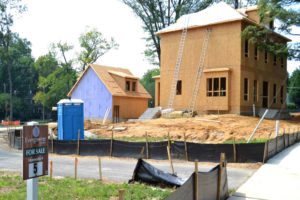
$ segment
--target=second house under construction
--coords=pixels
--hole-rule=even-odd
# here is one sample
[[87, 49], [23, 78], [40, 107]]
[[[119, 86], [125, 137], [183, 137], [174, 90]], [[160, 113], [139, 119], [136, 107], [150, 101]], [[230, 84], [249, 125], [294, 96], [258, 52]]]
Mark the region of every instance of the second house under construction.
[[[218, 111], [242, 114], [251, 113], [253, 104], [258, 108], [265, 108], [280, 109], [285, 107], [286, 89], [287, 63], [285, 57], [277, 57], [267, 52], [261, 51], [256, 47], [241, 37], [241, 33], [248, 25], [258, 25], [260, 20], [257, 14], [257, 7], [235, 9], [224, 3], [219, 3], [199, 12], [181, 17], [176, 23], [156, 33], [161, 37], [161, 72], [160, 76], [155, 76], [156, 86], [155, 101], [156, 105], [165, 108], [171, 107], [176, 110], [192, 110], [206, 112], [214, 112]], [[275, 40], [286, 44], [290, 40], [276, 33], [270, 28], [270, 35]], [[185, 23], [189, 23], [186, 27], [187, 35], [183, 37], [185, 27]], [[177, 50], [181, 46], [182, 50], [182, 56]], [[192, 96], [195, 96], [195, 102], [191, 109], [193, 102]], [[174, 99], [171, 95], [174, 88]], [[199, 84], [199, 90], [194, 86]], [[207, 40], [207, 48], [205, 45], [205, 40]]]

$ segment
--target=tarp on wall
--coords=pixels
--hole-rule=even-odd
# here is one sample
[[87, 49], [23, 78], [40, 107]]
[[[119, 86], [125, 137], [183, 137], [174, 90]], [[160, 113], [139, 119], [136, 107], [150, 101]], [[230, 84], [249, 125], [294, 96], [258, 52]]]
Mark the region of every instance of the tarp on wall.
[[176, 175], [164, 172], [163, 171], [158, 169], [146, 162], [141, 159], [139, 159], [133, 173], [133, 179], [128, 182], [136, 181], [150, 184], [159, 185], [163, 185], [172, 187], [175, 186], [177, 187], [182, 185], [185, 181], [177, 176]]
[[[220, 165], [217, 165], [217, 166], [213, 168], [208, 172], [198, 172], [198, 200], [215, 200], [217, 199], [218, 183], [218, 176], [220, 169]], [[174, 192], [168, 196], [165, 200], [194, 200], [194, 194], [195, 186], [194, 182], [195, 178], [195, 171], [184, 184]], [[223, 200], [227, 198], [228, 196], [228, 187], [227, 172], [226, 167], [223, 167], [222, 170], [221, 186], [220, 199]]]

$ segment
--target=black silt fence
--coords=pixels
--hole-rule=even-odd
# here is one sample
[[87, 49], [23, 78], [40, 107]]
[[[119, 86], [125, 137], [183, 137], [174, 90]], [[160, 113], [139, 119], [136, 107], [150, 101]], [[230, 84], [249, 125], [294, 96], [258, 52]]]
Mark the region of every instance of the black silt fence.
[[[237, 158], [237, 162], [262, 162], [263, 160], [264, 150], [265, 144], [263, 143], [250, 143], [248, 144], [236, 144]], [[226, 156], [227, 158], [227, 153]]]
[[142, 157], [146, 158], [146, 143], [131, 142], [127, 142], [123, 141], [113, 140], [113, 151], [112, 156], [119, 157], [138, 158], [139, 158], [139, 156], [143, 147], [144, 147], [144, 152]]
[[190, 143], [189, 142], [187, 143], [188, 159], [191, 161], [193, 161], [197, 159], [199, 161], [208, 161], [217, 162], [219, 161], [219, 157], [221, 153], [225, 153], [228, 161], [233, 161], [233, 145], [231, 144], [206, 144]]
[[110, 146], [111, 140], [81, 140], [80, 143], [80, 155], [89, 156], [109, 156], [110, 154]]
[[[164, 160], [168, 159], [167, 149], [168, 143], [167, 141], [162, 141], [164, 142], [154, 142], [148, 143], [149, 151], [149, 158], [154, 159], [160, 160]], [[171, 151], [173, 150], [171, 146]]]
[[[77, 154], [77, 141], [75, 140], [54, 140], [53, 143], [54, 152], [58, 154], [68, 155], [73, 154]], [[52, 143], [50, 142], [47, 144], [49, 145]]]

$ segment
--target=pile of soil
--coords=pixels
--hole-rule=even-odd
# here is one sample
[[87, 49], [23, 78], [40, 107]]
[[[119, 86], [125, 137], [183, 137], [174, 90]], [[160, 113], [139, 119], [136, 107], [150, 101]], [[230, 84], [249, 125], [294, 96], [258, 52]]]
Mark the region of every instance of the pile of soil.
[[[246, 116], [242, 116], [234, 114], [224, 114], [222, 115], [205, 115], [193, 118], [163, 119], [164, 118], [132, 122], [124, 122], [116, 124], [110, 124], [104, 127], [103, 124], [91, 122], [85, 123], [85, 129], [101, 137], [111, 137], [111, 126], [117, 127], [122, 126], [128, 128], [124, 131], [114, 132], [114, 137], [122, 138], [123, 137], [145, 137], [145, 133], [147, 130], [148, 137], [159, 138], [167, 138], [168, 132], [173, 140], [184, 140], [184, 132], [186, 135], [187, 141], [210, 143], [222, 143], [234, 138], [238, 141], [244, 141], [248, 139], [259, 122], [260, 118]], [[261, 124], [253, 139], [263, 139], [275, 137], [275, 128], [276, 120], [265, 119]], [[296, 117], [291, 120], [280, 120], [280, 135], [284, 133], [293, 132], [300, 129], [300, 120]]]

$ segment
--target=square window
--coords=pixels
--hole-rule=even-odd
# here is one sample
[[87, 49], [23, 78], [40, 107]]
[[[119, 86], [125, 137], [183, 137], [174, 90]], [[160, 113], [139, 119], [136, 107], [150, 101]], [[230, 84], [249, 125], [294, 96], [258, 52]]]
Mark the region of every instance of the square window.
[[182, 93], [182, 82], [183, 81], [179, 80], [177, 81], [176, 94], [177, 95], [181, 95]]
[[132, 91], [136, 91], [136, 82], [132, 82]]
[[126, 91], [130, 91], [130, 81], [126, 81]]

